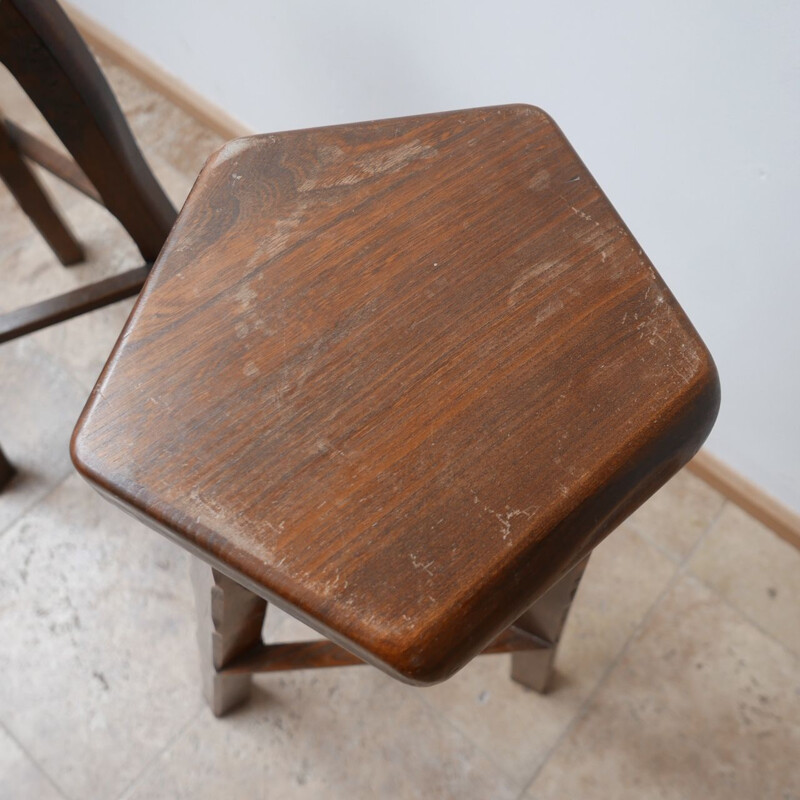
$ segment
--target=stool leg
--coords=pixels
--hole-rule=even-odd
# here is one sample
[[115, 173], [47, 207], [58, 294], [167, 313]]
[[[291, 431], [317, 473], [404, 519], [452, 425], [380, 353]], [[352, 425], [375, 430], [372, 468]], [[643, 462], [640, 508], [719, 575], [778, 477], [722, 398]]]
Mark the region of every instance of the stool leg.
[[546, 692], [551, 678], [556, 649], [573, 599], [588, 561], [588, 556], [567, 573], [543, 595], [515, 622], [514, 626], [539, 636], [551, 643], [551, 647], [540, 650], [516, 652], [512, 654], [511, 679], [538, 692]]
[[33, 173], [19, 154], [9, 136], [0, 118], [0, 177], [25, 213], [46, 241], [61, 263], [66, 266], [81, 262], [84, 258], [83, 249], [71, 233], [52, 205], [47, 195]]
[[0, 491], [8, 483], [15, 474], [15, 470], [12, 464], [7, 459], [1, 448], [0, 449]]
[[191, 572], [197, 611], [197, 632], [200, 655], [204, 696], [216, 716], [222, 716], [248, 698], [251, 686], [251, 675], [222, 675], [218, 672], [234, 658], [261, 642], [261, 632], [267, 608], [267, 602], [195, 557], [191, 561]]

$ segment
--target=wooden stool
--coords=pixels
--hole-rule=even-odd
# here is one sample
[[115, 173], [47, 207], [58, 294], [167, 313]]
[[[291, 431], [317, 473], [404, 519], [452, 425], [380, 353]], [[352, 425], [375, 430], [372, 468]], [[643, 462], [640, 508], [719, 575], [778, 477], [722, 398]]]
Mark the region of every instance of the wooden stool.
[[[536, 107], [508, 106], [259, 136], [232, 141], [208, 159], [75, 430], [72, 455], [78, 470], [106, 496], [201, 558], [194, 566], [207, 697], [218, 715], [246, 697], [252, 672], [370, 662], [405, 682], [424, 685], [445, 679], [479, 652], [514, 651], [512, 678], [544, 690], [567, 609], [592, 548], [693, 456], [715, 421], [720, 387], [711, 357], [678, 304], [555, 124]], [[330, 641], [264, 645], [259, 637], [268, 600], [325, 634]]]

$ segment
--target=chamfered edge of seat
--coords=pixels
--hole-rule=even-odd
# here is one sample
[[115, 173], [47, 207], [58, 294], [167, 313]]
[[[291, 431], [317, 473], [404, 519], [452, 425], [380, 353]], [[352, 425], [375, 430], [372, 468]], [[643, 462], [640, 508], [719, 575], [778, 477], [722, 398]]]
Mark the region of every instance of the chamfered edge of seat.
[[[432, 685], [447, 679], [464, 666], [573, 567], [589, 554], [600, 542], [679, 471], [697, 453], [713, 427], [719, 411], [721, 392], [718, 371], [709, 351], [702, 345], [698, 366], [683, 395], [665, 408], [659, 418], [659, 434], [643, 433], [627, 446], [609, 455], [604, 488], [580, 503], [540, 540], [532, 541], [515, 574], [494, 575], [461, 609], [463, 618], [482, 614], [486, 622], [473, 627], [471, 636], [460, 639], [458, 626], [450, 624], [439, 629], [432, 627], [416, 640], [416, 647], [386, 648], [385, 656], [386, 671], [405, 682], [416, 685]], [[515, 586], [528, 586], [531, 593], [511, 596], [509, 582]]]
[[[459, 609], [457, 617], [438, 617], [437, 624], [410, 634], [408, 629], [399, 629], [396, 638], [351, 638], [325, 624], [308, 610], [292, 604], [258, 581], [247, 558], [218, 559], [210, 550], [174, 529], [166, 517], [151, 507], [149, 515], [137, 506], [137, 498], [112, 485], [84, 438], [84, 427], [99, 389], [94, 389], [74, 430], [70, 444], [71, 459], [79, 474], [108, 500], [245, 586], [363, 659], [405, 683], [421, 686], [437, 684], [455, 674], [530, 606], [542, 594], [685, 465], [701, 447], [716, 420], [720, 402], [720, 384], [717, 369], [709, 352], [702, 344], [698, 364], [683, 393], [666, 406], [658, 418], [658, 431], [642, 432], [618, 451], [609, 454], [602, 489], [581, 502], [543, 537], [531, 542], [513, 575], [504, 572], [487, 578], [486, 583]], [[465, 637], [459, 620], [479, 620]], [[529, 587], [529, 591], [513, 591], [520, 586]]]
[[[213, 171], [250, 149], [257, 148], [266, 143], [273, 143], [279, 138], [296, 134], [311, 135], [318, 132], [333, 131], [337, 129], [345, 129], [368, 125], [390, 125], [394, 122], [400, 122], [410, 119], [409, 115], [400, 117], [381, 118], [296, 129], [291, 129], [269, 133], [256, 133], [240, 136], [226, 141], [208, 155], [199, 174]], [[414, 119], [422, 120], [440, 118], [456, 115], [477, 114], [488, 111], [509, 113], [519, 117], [539, 117], [559, 132], [565, 145], [570, 149], [572, 156], [581, 161], [579, 157], [561, 130], [558, 124], [549, 113], [537, 105], [526, 103], [509, 103], [503, 105], [468, 108], [414, 115]]]

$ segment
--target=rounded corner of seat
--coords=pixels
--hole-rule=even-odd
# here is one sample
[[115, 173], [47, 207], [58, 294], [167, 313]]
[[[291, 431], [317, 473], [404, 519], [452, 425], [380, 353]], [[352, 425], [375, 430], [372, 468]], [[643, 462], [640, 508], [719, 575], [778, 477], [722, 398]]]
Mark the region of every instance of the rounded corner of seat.
[[257, 146], [263, 140], [263, 136], [255, 134], [251, 134], [231, 139], [225, 142], [210, 154], [206, 160], [201, 172], [213, 171], [220, 168], [227, 162], [233, 160], [245, 152]]

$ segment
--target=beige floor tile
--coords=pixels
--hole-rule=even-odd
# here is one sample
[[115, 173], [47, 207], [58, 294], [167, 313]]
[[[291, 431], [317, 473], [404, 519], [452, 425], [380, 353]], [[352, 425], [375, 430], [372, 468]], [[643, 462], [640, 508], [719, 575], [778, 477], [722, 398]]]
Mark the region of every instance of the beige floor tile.
[[521, 787], [509, 781], [477, 748], [419, 701], [416, 689], [404, 686], [368, 667], [259, 676], [251, 704], [221, 721], [205, 711], [134, 787], [127, 800], [240, 797], [285, 800], [316, 798], [358, 800], [418, 798], [499, 800], [517, 797]]
[[[30, 338], [46, 352], [59, 360], [82, 387], [84, 399], [88, 397], [126, 321], [134, 303], [133, 297], [32, 334]], [[72, 423], [77, 422], [77, 415]]]
[[713, 521], [722, 508], [725, 498], [691, 473], [684, 469], [674, 477], [629, 518], [628, 523], [644, 536], [676, 560], [684, 559]]
[[108, 504], [77, 476], [73, 476], [0, 537], [0, 642], [0, 720], [68, 797], [115, 798], [201, 708], [194, 649], [193, 606], [185, 552]]
[[0, 537], [7, 527], [69, 474], [71, 470], [68, 449], [70, 431], [84, 403], [86, 394], [59, 362], [45, 353], [28, 338], [0, 345], [0, 445], [18, 471], [17, 477], [0, 494]]
[[269, 604], [263, 634], [264, 641], [297, 641], [322, 638], [319, 634], [273, 604]]
[[63, 800], [63, 796], [5, 731], [0, 727], [0, 796], [5, 800]]
[[536, 770], [674, 574], [676, 565], [624, 524], [598, 547], [592, 557], [575, 600], [563, 637], [556, 664], [557, 674], [553, 691], [543, 696], [519, 686], [509, 679], [509, 656], [489, 656], [477, 659], [446, 683], [422, 690], [425, 700], [477, 744], [514, 778], [524, 783]]
[[775, 534], [734, 505], [728, 504], [693, 556], [689, 564], [692, 571], [744, 614], [778, 639], [800, 656], [800, 551], [779, 538]]
[[136, 76], [128, 72], [126, 68], [101, 54], [95, 53], [95, 57], [118, 102], [121, 109], [126, 116], [138, 108], [152, 102], [154, 98], [163, 103], [170, 102], [161, 95], [146, 85]]
[[129, 123], [142, 149], [149, 154], [155, 154], [167, 161], [180, 172], [197, 175], [209, 156], [226, 141], [221, 137], [198, 125], [194, 119], [173, 105], [160, 100], [132, 112], [128, 116]]
[[524, 797], [534, 800], [557, 798], [595, 798], [681, 800], [759, 800], [769, 798], [787, 800], [800, 796], [800, 772], [797, 768], [800, 745], [800, 661], [760, 631], [698, 581], [684, 577], [664, 601], [598, 693], [587, 712], [555, 752]]

